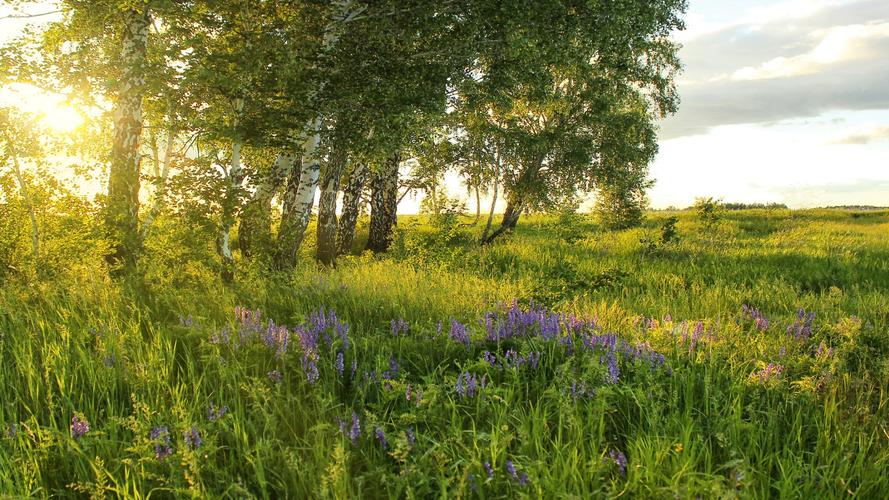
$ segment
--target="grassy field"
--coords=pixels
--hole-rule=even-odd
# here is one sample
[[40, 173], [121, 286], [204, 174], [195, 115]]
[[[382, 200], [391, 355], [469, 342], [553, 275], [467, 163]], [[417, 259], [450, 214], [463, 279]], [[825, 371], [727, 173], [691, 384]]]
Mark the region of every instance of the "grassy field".
[[[479, 228], [437, 227], [420, 218], [402, 218], [394, 250], [385, 256], [360, 255], [343, 258], [335, 269], [319, 269], [307, 254], [294, 276], [267, 276], [246, 268], [234, 287], [222, 287], [208, 266], [182, 253], [155, 260], [138, 288], [112, 284], [90, 255], [71, 263], [69, 273], [51, 280], [9, 281], [0, 290], [0, 426], [0, 492], [13, 496], [352, 497], [691, 497], [889, 498], [889, 212], [763, 210], [730, 212], [714, 224], [704, 225], [693, 212], [651, 213], [643, 229], [604, 233], [586, 215], [536, 216], [521, 220], [517, 233], [484, 249], [471, 243]], [[660, 243], [661, 223], [677, 215], [678, 242]]]

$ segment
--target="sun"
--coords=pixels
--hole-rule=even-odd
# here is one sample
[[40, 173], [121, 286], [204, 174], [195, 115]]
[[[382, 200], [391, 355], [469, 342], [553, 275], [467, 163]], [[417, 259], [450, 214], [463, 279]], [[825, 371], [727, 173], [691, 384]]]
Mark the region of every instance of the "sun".
[[47, 103], [41, 111], [41, 121], [43, 125], [55, 132], [60, 133], [69, 133], [74, 131], [84, 123], [84, 117], [78, 110], [73, 107], [63, 103]]

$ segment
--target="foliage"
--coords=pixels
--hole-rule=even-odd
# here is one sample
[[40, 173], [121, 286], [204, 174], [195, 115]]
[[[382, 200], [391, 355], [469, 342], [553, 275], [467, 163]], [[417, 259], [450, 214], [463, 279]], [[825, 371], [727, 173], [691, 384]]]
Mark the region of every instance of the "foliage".
[[696, 199], [694, 207], [699, 219], [704, 226], [709, 229], [716, 225], [722, 218], [722, 207], [721, 202], [710, 197], [705, 198], [701, 197]]

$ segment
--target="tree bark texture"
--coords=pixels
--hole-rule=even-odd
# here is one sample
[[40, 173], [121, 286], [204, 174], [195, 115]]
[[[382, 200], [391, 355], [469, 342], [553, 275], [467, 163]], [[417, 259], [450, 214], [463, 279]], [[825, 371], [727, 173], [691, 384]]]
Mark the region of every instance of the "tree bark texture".
[[242, 211], [238, 231], [238, 243], [242, 257], [247, 258], [254, 256], [258, 251], [270, 249], [272, 244], [271, 227], [271, 202], [291, 172], [295, 159], [291, 154], [280, 154], [276, 159], [269, 174], [261, 178], [257, 183], [255, 192]]
[[218, 238], [218, 249], [222, 262], [221, 276], [224, 282], [230, 282], [234, 279], [235, 265], [231, 247], [231, 230], [235, 220], [235, 213], [238, 202], [238, 195], [243, 179], [243, 171], [241, 163], [241, 151], [243, 144], [239, 141], [234, 141], [232, 145], [232, 153], [231, 162], [226, 179], [226, 189], [222, 205], [222, 215]]
[[337, 238], [337, 254], [340, 255], [350, 253], [354, 239], [362, 192], [368, 176], [369, 171], [366, 164], [362, 162], [357, 162], [353, 164], [353, 168], [343, 189], [343, 203], [341, 215], [338, 223]]
[[143, 11], [129, 10], [124, 13], [124, 28], [121, 44], [120, 59], [123, 71], [113, 108], [114, 125], [106, 215], [106, 227], [111, 246], [111, 253], [105, 257], [117, 275], [135, 270], [141, 243], [138, 226], [140, 176], [140, 159], [139, 148], [143, 124], [142, 105], [145, 83], [145, 69], [150, 19], [149, 11], [146, 7]]
[[401, 158], [396, 154], [387, 159], [381, 168], [372, 175], [371, 182], [372, 193], [371, 198], [371, 213], [370, 230], [366, 248], [374, 252], [383, 252], [387, 251], [392, 241], [394, 229], [397, 223], [398, 175], [398, 168]]
[[346, 164], [346, 153], [340, 149], [335, 149], [331, 154], [321, 185], [321, 191], [318, 210], [316, 256], [319, 261], [326, 265], [334, 264], [337, 253], [337, 227], [336, 202], [342, 174]]

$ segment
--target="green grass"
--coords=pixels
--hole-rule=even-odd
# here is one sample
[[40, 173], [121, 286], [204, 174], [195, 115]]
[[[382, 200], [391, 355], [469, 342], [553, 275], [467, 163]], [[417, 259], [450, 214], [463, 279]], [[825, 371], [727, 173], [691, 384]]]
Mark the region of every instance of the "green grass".
[[[223, 287], [213, 276], [212, 263], [151, 248], [145, 283], [131, 288], [108, 282], [98, 264], [42, 281], [8, 282], [0, 288], [0, 426], [0, 493], [17, 496], [355, 497], [741, 497], [886, 498], [889, 486], [889, 213], [861, 216], [841, 211], [752, 210], [728, 213], [716, 227], [704, 228], [692, 213], [653, 213], [644, 228], [608, 234], [583, 217], [565, 228], [555, 216], [523, 218], [516, 234], [483, 249], [470, 243], [476, 227], [458, 231], [432, 227], [422, 218], [402, 217], [399, 237], [388, 256], [357, 255], [343, 258], [335, 269], [318, 268], [307, 254], [293, 276], [269, 276], [247, 269], [233, 287]], [[645, 344], [666, 357], [664, 367], [619, 355], [620, 381], [608, 384], [606, 352], [582, 349], [577, 335], [570, 353], [563, 339], [547, 340], [538, 335], [486, 343], [482, 315], [503, 310], [513, 300], [588, 319], [632, 345]], [[303, 352], [295, 335], [282, 357], [255, 338], [235, 347], [211, 341], [224, 329], [237, 337], [236, 305], [257, 310], [293, 332], [322, 306], [349, 325], [350, 348], [344, 350], [345, 378], [333, 366], [341, 340], [317, 350], [318, 381], [310, 384], [304, 371]], [[503, 357], [509, 348], [524, 356], [539, 351], [538, 367], [495, 369], [482, 359], [485, 350]], [[677, 214], [680, 241], [645, 252], [639, 238], [657, 235], [662, 220]], [[816, 313], [809, 337], [797, 340], [786, 335], [800, 308]], [[474, 398], [457, 395], [456, 378], [466, 370], [488, 382]], [[174, 454], [158, 461], [150, 429], [168, 426]], [[363, 431], [355, 446], [338, 428], [338, 418], [349, 422], [354, 411]], [[468, 348], [448, 337], [452, 319], [467, 325], [473, 341]], [[761, 310], [771, 323], [763, 332], [740, 314], [744, 304]], [[75, 413], [89, 420], [90, 432], [75, 440], [68, 428]], [[392, 357], [399, 362], [398, 374], [388, 383], [378, 381]], [[756, 375], [769, 363], [782, 365], [782, 374], [763, 380]], [[628, 465], [624, 475], [608, 457], [612, 450], [626, 454]], [[402, 318], [411, 326], [409, 333], [393, 337], [389, 323]], [[192, 450], [182, 436], [195, 426], [203, 444]], [[506, 471], [507, 459], [529, 479], [524, 487]], [[209, 405], [229, 407], [225, 416], [212, 422], [208, 417]], [[704, 332], [692, 349], [689, 339], [699, 321]], [[582, 383], [588, 394], [572, 397], [571, 383]], [[390, 448], [383, 450], [373, 431], [383, 430]], [[283, 374], [279, 383], [268, 378], [273, 369]], [[408, 445], [408, 427], [417, 435], [413, 446]], [[349, 376], [353, 359], [358, 367], [354, 381]], [[181, 325], [180, 316], [193, 318], [192, 326]], [[378, 383], [364, 379], [376, 370]]]

